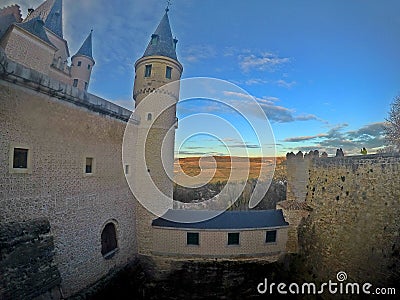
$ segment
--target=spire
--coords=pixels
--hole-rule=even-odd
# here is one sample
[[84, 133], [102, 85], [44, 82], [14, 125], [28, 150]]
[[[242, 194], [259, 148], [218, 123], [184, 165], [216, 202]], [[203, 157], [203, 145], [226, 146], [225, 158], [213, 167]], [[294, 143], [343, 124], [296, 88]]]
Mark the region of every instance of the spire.
[[81, 47], [78, 51], [74, 56], [78, 56], [80, 55], [85, 56], [91, 58], [94, 62], [94, 60], [92, 56], [92, 34], [93, 30], [92, 29], [90, 33], [84, 42]]
[[177, 60], [176, 50], [176, 46], [177, 40], [173, 38], [168, 15], [169, 8], [169, 4], [166, 11], [155, 32], [151, 37], [151, 40], [143, 56], [143, 57], [152, 56], [163, 56], [171, 58]]
[[50, 30], [58, 36], [62, 38], [63, 38], [63, 34], [62, 15], [62, 0], [55, 0], [47, 17], [45, 21], [45, 27]]

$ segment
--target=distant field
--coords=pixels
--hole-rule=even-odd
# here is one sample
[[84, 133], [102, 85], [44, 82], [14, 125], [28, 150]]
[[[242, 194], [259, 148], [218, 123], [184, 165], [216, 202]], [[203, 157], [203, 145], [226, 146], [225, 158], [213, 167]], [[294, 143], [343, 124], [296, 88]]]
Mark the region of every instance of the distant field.
[[[215, 183], [219, 181], [223, 182], [228, 180], [230, 176], [232, 176], [231, 181], [240, 181], [259, 178], [261, 168], [265, 168], [268, 177], [274, 170], [273, 166], [274, 158], [269, 157], [259, 158], [249, 158], [222, 156], [216, 156], [212, 157], [197, 157], [181, 158], [176, 160], [174, 166], [174, 172], [175, 180], [179, 184], [189, 185], [196, 184], [203, 184], [207, 182]], [[284, 164], [285, 158], [281, 157], [277, 157], [276, 160], [277, 169], [275, 175], [281, 176], [284, 168]]]

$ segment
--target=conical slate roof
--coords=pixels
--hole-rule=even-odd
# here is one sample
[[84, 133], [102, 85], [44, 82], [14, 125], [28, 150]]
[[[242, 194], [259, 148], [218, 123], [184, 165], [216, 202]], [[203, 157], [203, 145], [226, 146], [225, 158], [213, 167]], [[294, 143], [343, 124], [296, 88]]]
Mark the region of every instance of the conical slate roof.
[[152, 38], [143, 56], [143, 57], [154, 56], [163, 56], [171, 58], [177, 60], [177, 57], [175, 47], [177, 40], [173, 39], [172, 33], [168, 16], [168, 11], [167, 9], [164, 15], [155, 32], [152, 36]]
[[63, 38], [62, 14], [62, 0], [55, 0], [53, 5], [45, 21], [45, 27], [47, 28], [60, 37]]
[[92, 30], [84, 42], [81, 47], [78, 51], [74, 56], [85, 56], [90, 58], [93, 60], [94, 60], [92, 54], [92, 34], [93, 30]]

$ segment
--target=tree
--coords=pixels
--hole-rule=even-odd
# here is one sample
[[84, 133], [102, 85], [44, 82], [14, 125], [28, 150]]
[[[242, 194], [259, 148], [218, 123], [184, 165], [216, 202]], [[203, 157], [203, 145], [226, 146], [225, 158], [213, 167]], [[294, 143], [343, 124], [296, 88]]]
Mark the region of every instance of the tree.
[[387, 124], [385, 128], [386, 138], [390, 144], [391, 144], [399, 149], [400, 149], [400, 95], [395, 97], [390, 109], [389, 116], [386, 120]]

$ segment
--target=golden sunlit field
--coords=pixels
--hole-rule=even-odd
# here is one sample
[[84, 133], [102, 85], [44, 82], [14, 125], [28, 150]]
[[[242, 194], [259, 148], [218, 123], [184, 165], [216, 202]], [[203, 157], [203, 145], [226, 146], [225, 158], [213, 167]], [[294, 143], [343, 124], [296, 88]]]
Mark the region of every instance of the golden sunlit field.
[[[230, 157], [228, 156], [212, 156], [208, 157], [194, 157], [182, 158], [175, 160], [174, 169], [175, 183], [187, 185], [200, 184], [204, 184], [208, 182], [212, 183], [229, 181], [228, 180], [231, 175], [231, 181], [241, 181], [249, 179], [256, 179], [260, 177], [260, 171], [263, 167], [263, 176], [260, 178], [267, 177], [274, 171], [274, 158], [269, 157], [259, 158]], [[284, 174], [284, 157], [276, 157], [276, 168], [274, 176], [276, 179], [280, 180], [285, 177]]]

